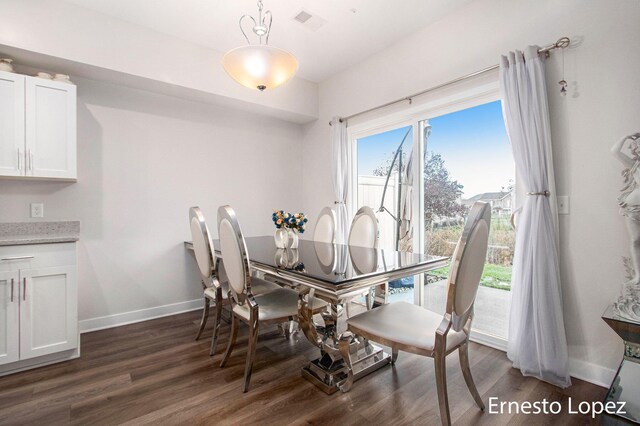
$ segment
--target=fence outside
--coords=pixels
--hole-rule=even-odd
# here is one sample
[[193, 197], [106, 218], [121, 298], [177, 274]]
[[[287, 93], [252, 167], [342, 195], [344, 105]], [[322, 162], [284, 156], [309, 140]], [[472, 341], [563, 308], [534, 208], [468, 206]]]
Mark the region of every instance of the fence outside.
[[[360, 175], [358, 178], [358, 208], [364, 206], [368, 206], [374, 209], [379, 222], [380, 236], [379, 244], [380, 248], [386, 248], [391, 249], [395, 248], [395, 237], [396, 229], [394, 220], [387, 212], [377, 212], [382, 198], [386, 177], [376, 176], [368, 176]], [[392, 176], [389, 180], [384, 206], [395, 214], [397, 209], [398, 197], [398, 185], [396, 177]]]

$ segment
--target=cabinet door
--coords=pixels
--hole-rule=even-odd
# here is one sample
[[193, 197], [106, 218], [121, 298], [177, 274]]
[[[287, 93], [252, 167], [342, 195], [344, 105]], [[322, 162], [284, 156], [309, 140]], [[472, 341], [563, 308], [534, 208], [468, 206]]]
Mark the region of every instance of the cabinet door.
[[26, 176], [57, 178], [76, 178], [76, 87], [72, 84], [54, 81], [33, 77], [26, 77]]
[[17, 272], [0, 272], [0, 365], [17, 361], [19, 358], [19, 295], [18, 285], [19, 277]]
[[40, 268], [20, 270], [20, 360], [76, 348], [78, 344], [77, 305], [77, 284], [75, 266], [60, 266], [56, 267]]
[[21, 176], [25, 175], [25, 81], [25, 76], [0, 71], [0, 176]]

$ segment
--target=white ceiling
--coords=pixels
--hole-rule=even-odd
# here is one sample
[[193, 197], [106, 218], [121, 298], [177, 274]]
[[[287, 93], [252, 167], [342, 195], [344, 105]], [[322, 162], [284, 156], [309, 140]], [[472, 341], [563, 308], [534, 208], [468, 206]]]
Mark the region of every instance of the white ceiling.
[[[334, 74], [347, 68], [466, 4], [473, 0], [264, 0], [265, 10], [270, 9], [274, 17], [270, 41], [271, 45], [287, 49], [296, 55], [300, 63], [298, 76], [316, 82], [325, 80]], [[200, 45], [223, 52], [246, 43], [238, 27], [238, 20], [242, 14], [257, 15], [256, 0], [65, 0], [77, 5]], [[327, 21], [318, 31], [313, 31], [292, 19], [303, 9]]]

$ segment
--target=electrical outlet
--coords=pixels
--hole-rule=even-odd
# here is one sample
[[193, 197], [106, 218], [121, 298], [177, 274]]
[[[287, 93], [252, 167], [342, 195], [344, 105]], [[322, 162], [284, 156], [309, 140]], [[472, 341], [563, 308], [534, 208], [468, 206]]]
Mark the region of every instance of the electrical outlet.
[[31, 212], [31, 217], [34, 218], [43, 218], [44, 216], [44, 208], [43, 203], [32, 203], [30, 204]]
[[564, 215], [568, 215], [569, 213], [569, 197], [567, 196], [557, 196], [557, 202], [558, 214]]

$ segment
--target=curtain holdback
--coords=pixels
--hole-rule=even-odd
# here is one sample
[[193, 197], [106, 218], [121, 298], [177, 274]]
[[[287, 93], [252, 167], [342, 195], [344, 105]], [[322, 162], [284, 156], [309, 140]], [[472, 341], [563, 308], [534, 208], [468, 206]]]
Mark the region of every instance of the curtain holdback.
[[529, 196], [543, 196], [548, 197], [550, 196], [550, 192], [547, 190], [543, 190], [545, 191], [537, 192], [527, 192], [526, 195]]

